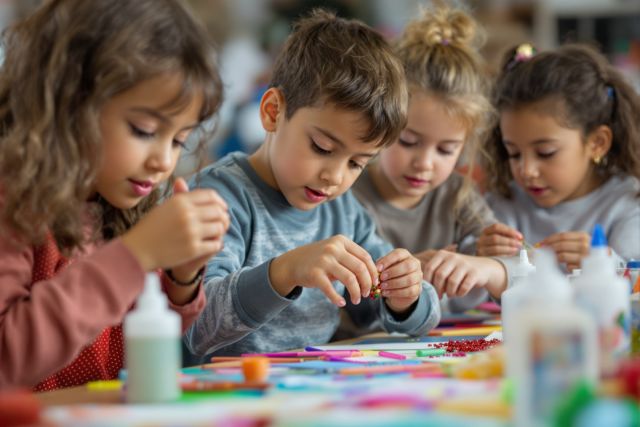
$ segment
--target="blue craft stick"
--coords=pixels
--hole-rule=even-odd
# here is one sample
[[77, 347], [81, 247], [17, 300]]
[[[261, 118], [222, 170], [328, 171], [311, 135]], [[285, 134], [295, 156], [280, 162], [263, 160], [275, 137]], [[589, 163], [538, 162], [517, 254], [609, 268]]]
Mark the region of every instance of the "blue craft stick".
[[316, 347], [311, 346], [307, 346], [306, 348], [305, 346], [305, 351], [324, 351], [323, 349]]

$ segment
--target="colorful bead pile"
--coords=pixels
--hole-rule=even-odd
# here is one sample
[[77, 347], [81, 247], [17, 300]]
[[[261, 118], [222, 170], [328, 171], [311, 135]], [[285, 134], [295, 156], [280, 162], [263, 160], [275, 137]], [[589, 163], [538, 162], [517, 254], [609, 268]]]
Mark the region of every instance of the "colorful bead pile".
[[456, 353], [461, 352], [465, 353], [482, 351], [493, 347], [501, 343], [501, 341], [496, 339], [487, 340], [483, 339], [477, 339], [473, 340], [452, 340], [442, 343], [435, 343], [433, 347], [446, 349], [447, 353]]

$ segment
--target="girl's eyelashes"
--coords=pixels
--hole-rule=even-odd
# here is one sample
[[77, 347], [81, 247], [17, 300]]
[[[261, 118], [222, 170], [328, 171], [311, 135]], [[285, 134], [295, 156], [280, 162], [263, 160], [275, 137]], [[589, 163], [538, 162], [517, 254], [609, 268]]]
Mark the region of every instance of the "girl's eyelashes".
[[144, 139], [149, 139], [154, 137], [156, 133], [152, 132], [147, 132], [131, 123], [129, 123], [130, 130], [132, 134], [136, 137], [138, 137]]
[[173, 144], [181, 149], [183, 149], [188, 152], [190, 152], [192, 147], [190, 143], [190, 138], [192, 134], [191, 131], [182, 131], [175, 135], [175, 136], [173, 140]]
[[[556, 154], [557, 151], [552, 151], [550, 152], [540, 152], [536, 153], [537, 156], [542, 159], [548, 159], [552, 157]], [[519, 159], [520, 157], [520, 153], [507, 153], [508, 160], [509, 159]]]
[[[138, 138], [148, 140], [146, 139], [151, 139], [156, 136], [156, 132], [148, 132], [142, 129], [131, 123], [129, 123], [130, 130], [133, 135]], [[173, 142], [174, 146], [183, 149], [187, 147], [186, 138], [183, 140], [174, 137]]]
[[557, 152], [555, 151], [552, 151], [548, 152], [541, 152], [537, 153], [539, 157], [544, 159], [551, 158]]
[[[398, 140], [399, 144], [407, 148], [419, 148], [424, 146], [424, 142], [413, 141], [400, 138]], [[439, 154], [446, 156], [455, 155], [456, 149], [449, 146], [440, 146], [436, 145], [436, 149]]]
[[453, 155], [454, 153], [454, 151], [449, 149], [439, 148], [438, 147], [438, 152], [443, 155], [448, 156]]
[[174, 139], [173, 142], [174, 145], [182, 149], [186, 148], [187, 144], [186, 145], [186, 141], [182, 141], [177, 139]]

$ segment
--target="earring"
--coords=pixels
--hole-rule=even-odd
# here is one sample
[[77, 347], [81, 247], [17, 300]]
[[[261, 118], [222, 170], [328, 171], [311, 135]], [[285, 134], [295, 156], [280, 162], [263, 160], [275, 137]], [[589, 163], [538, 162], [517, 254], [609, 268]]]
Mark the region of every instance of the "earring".
[[593, 161], [595, 165], [599, 165], [600, 164], [602, 159], [601, 156], [595, 156], [593, 159]]

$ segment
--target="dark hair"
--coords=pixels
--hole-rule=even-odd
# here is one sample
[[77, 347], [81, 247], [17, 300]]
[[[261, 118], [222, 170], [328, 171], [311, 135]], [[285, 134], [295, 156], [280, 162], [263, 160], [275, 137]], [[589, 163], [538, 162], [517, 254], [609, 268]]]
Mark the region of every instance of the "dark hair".
[[286, 117], [290, 118], [300, 108], [325, 104], [333, 104], [341, 108], [362, 113], [369, 119], [370, 131], [362, 137], [365, 142], [381, 139], [381, 146], [394, 142], [405, 125], [408, 95], [402, 67], [389, 45], [380, 34], [359, 21], [342, 19], [329, 12], [317, 9], [309, 16], [298, 21], [276, 60], [270, 85], [282, 91], [286, 104]]
[[[515, 109], [541, 101], [551, 101], [552, 111], [548, 112], [569, 128], [579, 129], [585, 137], [601, 125], [606, 125], [611, 129], [613, 136], [612, 145], [604, 160], [598, 167], [600, 172], [606, 176], [617, 174], [627, 174], [640, 178], [640, 97], [619, 71], [609, 64], [605, 57], [589, 46], [572, 44], [563, 46], [555, 50], [514, 61], [515, 49], [510, 51], [495, 88], [494, 105], [500, 111]], [[485, 159], [489, 180], [489, 188], [505, 196], [510, 197], [508, 184], [513, 179], [508, 164], [508, 155], [502, 141], [502, 135], [497, 122], [485, 148], [489, 156]]]
[[[196, 96], [204, 97], [198, 120], [202, 122], [215, 115], [221, 103], [221, 84], [215, 60], [215, 52], [205, 32], [179, 0], [55, 0], [47, 2], [32, 15], [8, 29], [4, 36], [5, 59], [0, 72], [0, 182], [3, 186], [2, 223], [10, 228], [18, 237], [31, 243], [42, 242], [47, 232], [51, 232], [59, 247], [66, 252], [82, 245], [85, 239], [82, 207], [89, 196], [101, 157], [102, 140], [99, 130], [99, 112], [107, 100], [145, 80], [168, 73], [180, 73], [184, 79], [182, 90], [171, 105], [180, 108]], [[161, 192], [157, 190], [135, 207], [125, 211], [119, 210], [102, 201], [102, 230], [107, 238], [120, 234], [134, 223], [159, 200]], [[203, 132], [199, 146], [203, 145], [206, 136]]]

